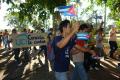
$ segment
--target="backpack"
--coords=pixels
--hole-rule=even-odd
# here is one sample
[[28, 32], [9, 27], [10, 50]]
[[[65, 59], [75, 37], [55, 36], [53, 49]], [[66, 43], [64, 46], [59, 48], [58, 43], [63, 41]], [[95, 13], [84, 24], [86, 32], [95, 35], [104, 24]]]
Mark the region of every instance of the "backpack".
[[55, 58], [54, 47], [55, 45], [54, 40], [52, 40], [48, 42], [47, 47], [47, 56], [48, 60], [53, 61]]

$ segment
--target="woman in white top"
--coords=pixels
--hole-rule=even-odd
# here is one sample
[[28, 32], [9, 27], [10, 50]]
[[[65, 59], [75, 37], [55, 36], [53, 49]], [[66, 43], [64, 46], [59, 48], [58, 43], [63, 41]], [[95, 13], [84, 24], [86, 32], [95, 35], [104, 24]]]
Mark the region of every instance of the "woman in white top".
[[116, 40], [117, 40], [116, 33], [115, 25], [114, 27], [112, 24], [111, 29], [109, 32], [109, 39], [110, 51], [109, 53], [111, 58], [113, 58], [113, 55], [117, 49], [118, 48]]

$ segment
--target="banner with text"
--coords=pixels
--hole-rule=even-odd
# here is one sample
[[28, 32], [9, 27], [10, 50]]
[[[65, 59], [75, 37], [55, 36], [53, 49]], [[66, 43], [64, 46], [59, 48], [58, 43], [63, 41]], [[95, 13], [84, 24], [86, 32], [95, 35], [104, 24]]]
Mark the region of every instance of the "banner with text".
[[13, 48], [19, 48], [26, 47], [35, 46], [46, 45], [47, 43], [47, 34], [41, 33], [29, 33], [31, 34], [21, 33], [23, 34], [19, 34], [12, 36], [13, 42], [12, 41]]

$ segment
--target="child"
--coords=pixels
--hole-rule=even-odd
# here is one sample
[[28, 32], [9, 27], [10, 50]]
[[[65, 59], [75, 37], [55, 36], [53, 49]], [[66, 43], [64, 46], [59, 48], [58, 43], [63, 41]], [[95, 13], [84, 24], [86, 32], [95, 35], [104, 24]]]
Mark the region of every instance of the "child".
[[[83, 38], [87, 36], [80, 36], [82, 37], [78, 36], [77, 37], [77, 38], [75, 42], [76, 42], [75, 46], [73, 47], [71, 51], [74, 64], [75, 64], [75, 66], [73, 70], [72, 80], [78, 80], [80, 77], [80, 80], [88, 80], [88, 76], [85, 70], [84, 65], [84, 52], [89, 52], [94, 55], [95, 55], [94, 51], [90, 50], [91, 49], [86, 48], [86, 41], [85, 43], [86, 38]], [[79, 27], [82, 28], [80, 27], [85, 25], [86, 25], [86, 24], [82, 25]], [[83, 27], [85, 28], [87, 26]], [[81, 30], [85, 30], [83, 29], [81, 29]]]

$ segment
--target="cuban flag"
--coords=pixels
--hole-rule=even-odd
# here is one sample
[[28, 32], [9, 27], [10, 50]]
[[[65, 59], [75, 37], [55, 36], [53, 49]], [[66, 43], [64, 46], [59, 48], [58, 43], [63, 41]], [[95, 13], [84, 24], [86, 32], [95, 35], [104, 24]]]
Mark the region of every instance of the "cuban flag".
[[76, 16], [76, 12], [74, 6], [72, 5], [70, 6], [62, 6], [58, 7], [58, 10], [62, 15], [67, 16]]
[[88, 33], [84, 32], [81, 32], [77, 33], [77, 39], [80, 40], [87, 40], [91, 37]]

